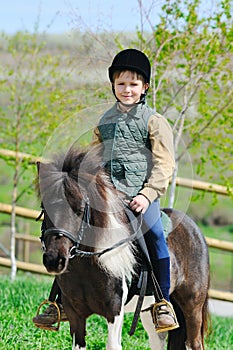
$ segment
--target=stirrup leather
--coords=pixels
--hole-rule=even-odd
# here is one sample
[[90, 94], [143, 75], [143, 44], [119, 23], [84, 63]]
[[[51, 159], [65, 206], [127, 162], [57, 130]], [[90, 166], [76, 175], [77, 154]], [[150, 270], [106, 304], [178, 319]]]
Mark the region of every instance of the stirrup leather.
[[[164, 332], [172, 330], [178, 328], [179, 326], [175, 312], [173, 308], [172, 304], [164, 299], [161, 300], [161, 301], [152, 305], [150, 309], [154, 325], [155, 325], [155, 329], [157, 333], [162, 332]], [[168, 314], [173, 318], [174, 322], [173, 324], [166, 326], [161, 327], [158, 323], [158, 316], [164, 314]], [[167, 306], [168, 310], [169, 311], [162, 310], [160, 307], [162, 306]]]
[[36, 316], [38, 316], [43, 305], [47, 304], [55, 306], [55, 307], [57, 311], [57, 325], [48, 325], [44, 324], [44, 325], [39, 323], [35, 323], [35, 326], [42, 329], [47, 330], [54, 331], [58, 331], [60, 327], [61, 317], [61, 313], [59, 307], [56, 302], [56, 301], [53, 302], [46, 299], [42, 302], [41, 303], [38, 308]]

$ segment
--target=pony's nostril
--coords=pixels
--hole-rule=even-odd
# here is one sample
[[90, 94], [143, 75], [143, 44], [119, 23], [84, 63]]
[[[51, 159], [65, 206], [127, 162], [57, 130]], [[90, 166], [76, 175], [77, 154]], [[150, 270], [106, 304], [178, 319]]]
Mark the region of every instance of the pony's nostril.
[[45, 254], [47, 253], [43, 254], [43, 262], [46, 268], [50, 266], [53, 266], [55, 261], [54, 257], [50, 254]]
[[63, 257], [59, 259], [58, 264], [58, 270], [61, 270], [59, 271], [63, 270], [66, 265], [66, 259], [67, 258]]

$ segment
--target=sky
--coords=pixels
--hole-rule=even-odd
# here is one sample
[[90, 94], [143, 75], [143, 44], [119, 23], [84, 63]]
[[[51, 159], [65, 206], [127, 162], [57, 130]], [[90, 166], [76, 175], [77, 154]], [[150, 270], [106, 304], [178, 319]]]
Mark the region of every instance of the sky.
[[[47, 0], [0, 0], [0, 30], [10, 34], [14, 33], [19, 30], [33, 31], [38, 23], [38, 28], [40, 32], [55, 33], [60, 33], [69, 32], [77, 28], [82, 30], [89, 28], [96, 30], [103, 30], [130, 31], [135, 30], [137, 26], [141, 26], [140, 21], [139, 0]], [[150, 13], [154, 22], [161, 4], [161, 0], [148, 0], [143, 2], [146, 12], [153, 3]]]

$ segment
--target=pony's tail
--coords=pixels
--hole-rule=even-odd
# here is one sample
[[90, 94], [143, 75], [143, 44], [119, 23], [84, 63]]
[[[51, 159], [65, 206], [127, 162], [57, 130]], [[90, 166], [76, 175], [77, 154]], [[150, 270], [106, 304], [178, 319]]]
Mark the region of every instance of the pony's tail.
[[168, 339], [167, 350], [186, 350], [185, 342], [186, 338], [186, 325], [184, 316], [180, 308], [171, 295], [171, 302], [173, 306], [180, 327], [171, 331], [168, 332]]
[[211, 328], [211, 320], [208, 305], [208, 295], [207, 293], [205, 301], [203, 305], [202, 312], [202, 321], [203, 319], [201, 330], [202, 342], [203, 350], [204, 350], [204, 337], [206, 333], [208, 335], [209, 328], [209, 324]]
[[[205, 301], [203, 305], [202, 312], [202, 321], [203, 319], [201, 330], [202, 342], [203, 350], [204, 350], [204, 337], [206, 333], [208, 337], [209, 332], [211, 332], [211, 328], [212, 326], [211, 322], [211, 318], [209, 310], [209, 300], [208, 293], [207, 291], [206, 296]], [[208, 283], [207, 290], [208, 292], [210, 285], [210, 273], [208, 277]]]

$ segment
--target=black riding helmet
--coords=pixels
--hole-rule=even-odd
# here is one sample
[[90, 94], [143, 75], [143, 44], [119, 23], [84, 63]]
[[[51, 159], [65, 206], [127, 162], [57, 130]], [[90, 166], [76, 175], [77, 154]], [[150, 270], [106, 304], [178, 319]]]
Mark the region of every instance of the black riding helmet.
[[[112, 84], [113, 93], [115, 94], [113, 83], [113, 78], [114, 72], [119, 71], [129, 70], [130, 71], [134, 71], [140, 74], [144, 77], [145, 81], [145, 83], [150, 83], [151, 68], [150, 63], [146, 55], [142, 52], [136, 49], [125, 49], [117, 54], [114, 58], [112, 62], [112, 64], [109, 68], [109, 78]], [[142, 95], [139, 103], [145, 103], [145, 99], [147, 91]]]
[[113, 60], [112, 64], [109, 68], [109, 78], [112, 83], [113, 83], [113, 75], [115, 71], [121, 71], [126, 70], [135, 71], [143, 76], [145, 80], [145, 83], [150, 83], [150, 78], [151, 70], [150, 63], [146, 55], [142, 52], [138, 50], [134, 49], [127, 49], [118, 53]]

